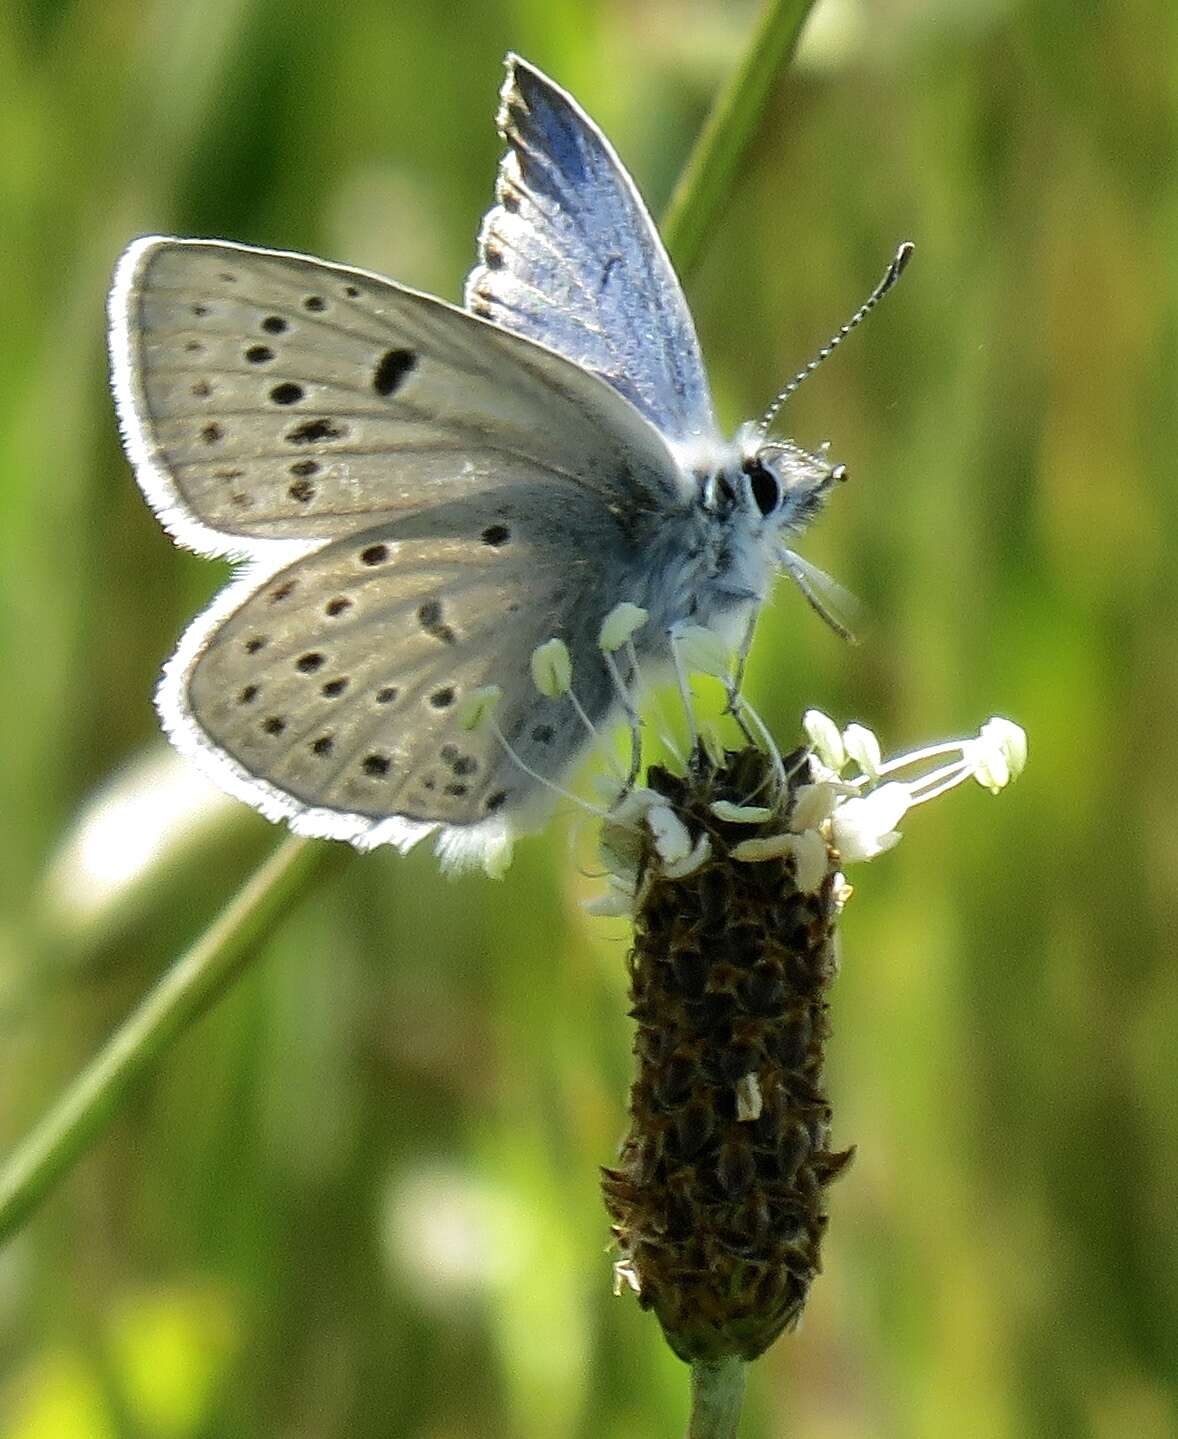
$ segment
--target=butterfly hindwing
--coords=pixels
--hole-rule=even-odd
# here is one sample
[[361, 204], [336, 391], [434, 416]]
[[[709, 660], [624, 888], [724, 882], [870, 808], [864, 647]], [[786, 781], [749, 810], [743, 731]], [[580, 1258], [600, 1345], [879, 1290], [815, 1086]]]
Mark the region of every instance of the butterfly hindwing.
[[570, 705], [538, 694], [529, 665], [534, 647], [557, 634], [578, 654], [593, 656], [576, 674], [577, 693], [588, 712], [601, 720], [612, 703], [609, 677], [595, 646], [597, 630], [624, 578], [624, 563], [612, 566], [601, 557], [623, 553], [609, 516], [590, 494], [571, 497], [556, 520], [536, 518], [536, 494], [523, 482], [492, 496], [480, 496], [389, 520], [333, 542], [272, 574], [230, 608], [197, 622], [169, 671], [162, 698], [164, 718], [175, 739], [265, 810], [299, 820], [302, 831], [365, 840], [391, 814], [415, 823], [473, 826], [501, 812], [517, 818], [536, 797], [534, 785], [488, 726], [472, 732], [463, 727], [464, 703], [474, 690], [495, 683], [504, 693], [495, 719], [517, 755], [531, 768], [558, 778], [582, 750], [588, 736]]

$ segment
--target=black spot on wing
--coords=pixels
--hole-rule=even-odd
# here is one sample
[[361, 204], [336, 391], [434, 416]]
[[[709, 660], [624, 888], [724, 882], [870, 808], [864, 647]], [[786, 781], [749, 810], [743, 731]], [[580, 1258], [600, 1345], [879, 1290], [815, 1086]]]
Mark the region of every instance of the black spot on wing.
[[396, 392], [417, 364], [417, 357], [412, 351], [398, 348], [387, 351], [378, 362], [374, 371], [372, 383], [377, 394], [387, 397]]
[[347, 432], [346, 427], [339, 422], [329, 417], [306, 420], [289, 431], [285, 437], [288, 443], [298, 445], [332, 441], [343, 438]]

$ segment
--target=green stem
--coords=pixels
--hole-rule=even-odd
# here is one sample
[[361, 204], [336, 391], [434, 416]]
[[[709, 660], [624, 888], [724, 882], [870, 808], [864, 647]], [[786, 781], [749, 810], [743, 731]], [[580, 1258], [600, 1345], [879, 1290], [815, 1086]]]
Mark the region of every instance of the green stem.
[[681, 276], [692, 273], [727, 201], [745, 155], [757, 133], [773, 86], [792, 57], [802, 29], [815, 0], [769, 0], [742, 61], [717, 96], [675, 188], [661, 226], [663, 238]]
[[717, 1361], [697, 1362], [691, 1368], [691, 1415], [687, 1439], [736, 1439], [745, 1387], [747, 1363], [731, 1356]]
[[120, 1107], [127, 1092], [168, 1048], [221, 996], [261, 948], [277, 921], [305, 891], [306, 882], [323, 858], [326, 846], [291, 837], [284, 840], [195, 944], [178, 959], [0, 1170], [0, 1242], [13, 1233], [71, 1165], [90, 1148]]
[[[90, 1148], [117, 1111], [131, 1087], [220, 996], [256, 954], [275, 923], [296, 901], [326, 849], [289, 837], [261, 867], [200, 940], [181, 957], [0, 1170], [0, 1242], [17, 1229], [62, 1176]], [[683, 274], [693, 267], [728, 195], [742, 159], [757, 130], [774, 79], [792, 52], [813, 0], [770, 0], [745, 58], [715, 102], [674, 193], [664, 225], [664, 236]]]

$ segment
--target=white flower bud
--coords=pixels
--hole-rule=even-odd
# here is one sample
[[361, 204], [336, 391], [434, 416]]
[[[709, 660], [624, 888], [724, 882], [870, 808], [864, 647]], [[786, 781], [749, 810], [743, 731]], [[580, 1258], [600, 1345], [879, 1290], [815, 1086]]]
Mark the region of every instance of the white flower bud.
[[624, 1288], [628, 1288], [636, 1295], [640, 1294], [641, 1290], [640, 1280], [631, 1260], [618, 1260], [613, 1266], [613, 1297], [619, 1297], [623, 1292]]

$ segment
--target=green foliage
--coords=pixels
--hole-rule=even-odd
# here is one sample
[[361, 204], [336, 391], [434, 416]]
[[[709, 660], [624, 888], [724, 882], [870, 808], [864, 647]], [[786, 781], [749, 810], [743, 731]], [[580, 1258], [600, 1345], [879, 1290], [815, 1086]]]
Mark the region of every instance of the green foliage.
[[[939, 0], [927, 6], [820, 0], [798, 65], [778, 85], [754, 155], [706, 243], [690, 292], [723, 413], [732, 424], [755, 412], [860, 300], [905, 237], [918, 254], [895, 298], [790, 404], [784, 421], [807, 444], [830, 437], [853, 478], [804, 552], [862, 596], [875, 623], [861, 647], [843, 647], [784, 585], [757, 641], [751, 693], [783, 738], [809, 705], [870, 724], [890, 748], [969, 731], [996, 710], [1026, 725], [1033, 753], [1025, 778], [1001, 803], [972, 788], [910, 818], [903, 846], [855, 877], [829, 1048], [836, 1143], [858, 1143], [801, 1333], [784, 1339], [751, 1371], [747, 1439], [1071, 1435], [1160, 1439], [1178, 1429], [1172, 1183], [1175, 1166], [1178, 666], [1173, 663], [1178, 215], [1172, 175], [1178, 14], [1162, 0], [1108, 8], [1019, 0]], [[0, 1256], [0, 1433], [11, 1439], [271, 1435], [658, 1439], [684, 1427], [687, 1375], [631, 1300], [613, 1300], [595, 1167], [616, 1153], [629, 1068], [623, 929], [585, 918], [573, 823], [523, 845], [506, 882], [440, 880], [428, 855], [358, 857], [334, 869], [277, 932], [261, 965], [173, 1052], [96, 1149]], [[9, 1148], [279, 839], [262, 819], [194, 799], [182, 842], [145, 877], [134, 847], [152, 833], [144, 810], [122, 832], [78, 827], [116, 770], [119, 797], [162, 748], [149, 700], [159, 660], [225, 571], [174, 551], [143, 504], [119, 450], [104, 377], [102, 302], [114, 256], [136, 232], [198, 233], [316, 251], [455, 297], [499, 154], [491, 122], [503, 50], [515, 47], [565, 81], [605, 126], [657, 209], [665, 202], [713, 94], [739, 59], [755, 14], [719, 0], [590, 7], [564, 0], [469, 7], [214, 0], [200, 6], [19, 0], [0, 11], [0, 201], [5, 342], [0, 353], [0, 814], [0, 1146]]]

